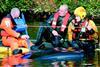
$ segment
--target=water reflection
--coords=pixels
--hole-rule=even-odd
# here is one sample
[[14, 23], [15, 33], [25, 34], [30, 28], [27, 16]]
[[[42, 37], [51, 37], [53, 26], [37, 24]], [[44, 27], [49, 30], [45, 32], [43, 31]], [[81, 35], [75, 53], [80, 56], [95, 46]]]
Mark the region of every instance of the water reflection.
[[24, 55], [20, 54], [16, 54], [18, 55], [12, 55], [8, 57], [4, 58], [3, 58], [1, 63], [2, 67], [30, 67], [28, 63], [32, 62], [32, 60], [28, 59], [23, 59], [22, 56]]
[[[30, 59], [23, 59], [22, 56], [24, 55], [20, 54], [16, 54], [18, 55], [13, 55], [2, 59], [1, 66], [4, 67], [73, 67], [80, 66], [80, 62], [82, 61], [77, 62], [73, 61], [54, 61], [56, 62], [50, 61], [43, 61], [37, 60], [37, 61]], [[77, 65], [75, 64], [78, 63]]]
[[41, 61], [37, 61], [32, 63], [33, 65], [33, 67], [81, 67], [81, 63], [80, 62], [68, 61], [57, 61], [53, 62]]
[[[62, 67], [60, 66], [65, 67], [74, 67], [75, 66], [76, 67], [74, 63], [75, 62], [70, 61], [66, 62], [65, 61], [61, 61], [59, 62], [54, 62], [52, 63], [53, 67]], [[78, 66], [79, 66], [79, 65], [78, 64]]]
[[87, 62], [89, 62], [84, 59], [80, 61], [54, 61], [56, 62], [52, 61], [54, 62], [47, 61], [43, 61], [37, 60], [37, 61], [33, 59], [23, 59], [22, 56], [24, 55], [21, 54], [13, 55], [2, 59], [1, 65], [3, 65], [0, 67], [100, 67], [100, 51], [96, 51], [96, 52], [95, 56], [96, 54], [95, 59], [93, 65], [89, 64], [91, 65], [87, 65]]

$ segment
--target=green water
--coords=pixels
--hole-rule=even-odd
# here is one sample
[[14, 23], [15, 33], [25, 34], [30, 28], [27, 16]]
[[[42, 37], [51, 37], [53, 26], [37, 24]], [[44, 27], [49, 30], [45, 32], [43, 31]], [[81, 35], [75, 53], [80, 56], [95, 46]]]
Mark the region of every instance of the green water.
[[48, 61], [37, 61], [31, 62], [32, 66], [35, 67], [57, 67], [55, 66], [64, 67], [100, 67], [100, 51], [98, 52], [97, 53], [94, 59], [93, 63], [89, 64], [88, 61], [85, 60], [85, 59], [81, 61], [64, 61], [64, 64], [62, 64], [63, 61], [50, 62]]
[[[23, 66], [30, 67], [58, 67], [56, 66], [63, 67], [87, 67], [86, 64], [88, 64], [88, 61], [85, 60], [85, 57], [84, 59], [78, 62], [74, 61], [66, 61], [65, 60], [63, 65], [62, 63], [63, 61], [58, 61], [54, 62], [50, 61], [41, 61], [39, 60], [37, 61], [33, 59], [30, 59], [27, 63], [23, 64], [22, 64], [19, 66], [16, 67], [25, 67]], [[100, 49], [96, 49], [95, 52], [95, 57], [93, 62], [92, 65], [88, 66], [89, 67], [100, 67]], [[2, 60], [2, 58], [0, 61], [0, 67], [3, 67], [1, 66]], [[49, 42], [48, 45], [50, 45]], [[46, 44], [47, 44], [47, 43], [46, 42]], [[52, 46], [51, 45], [51, 47], [52, 47]], [[31, 60], [31, 61], [30, 62], [30, 60]]]
[[[96, 50], [95, 55], [95, 57], [93, 63], [92, 62], [89, 66], [88, 62], [88, 61], [85, 60], [85, 57], [83, 60], [79, 61], [54, 61], [56, 62], [48, 61], [43, 61], [37, 60], [37, 61], [33, 59], [28, 59], [27, 58], [28, 62], [23, 64], [24, 63], [20, 63], [20, 65], [15, 66], [18, 67], [100, 67], [100, 49], [98, 50]], [[0, 67], [2, 67], [1, 64], [2, 63], [2, 59], [0, 59]], [[7, 63], [9, 64], [8, 61]], [[87, 65], [88, 63], [88, 66], [85, 65]], [[91, 66], [91, 64], [92, 64], [92, 65]], [[7, 66], [6, 65], [6, 67], [7, 67]]]

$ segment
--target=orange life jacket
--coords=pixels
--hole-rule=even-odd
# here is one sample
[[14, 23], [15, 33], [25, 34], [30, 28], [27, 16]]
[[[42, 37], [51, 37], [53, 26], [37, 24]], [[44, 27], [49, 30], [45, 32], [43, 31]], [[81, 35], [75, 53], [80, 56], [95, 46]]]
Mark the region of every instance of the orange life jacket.
[[6, 31], [2, 30], [1, 31], [1, 36], [10, 36]]
[[[68, 23], [68, 19], [70, 18], [70, 14], [68, 13], [66, 13], [66, 14], [62, 22], [63, 22], [61, 26], [61, 29], [60, 30], [64, 29], [65, 31], [66, 26]], [[52, 28], [54, 28], [55, 30], [57, 22], [57, 21], [59, 17], [59, 13], [58, 12], [54, 14], [54, 18], [52, 24]]]

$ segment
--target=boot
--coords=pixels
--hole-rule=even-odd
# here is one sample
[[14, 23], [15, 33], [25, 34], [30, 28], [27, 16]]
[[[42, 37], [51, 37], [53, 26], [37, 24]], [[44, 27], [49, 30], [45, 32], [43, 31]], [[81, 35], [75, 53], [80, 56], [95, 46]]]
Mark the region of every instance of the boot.
[[31, 46], [31, 48], [29, 49], [34, 50], [39, 50], [38, 47], [39, 46], [33, 46], [35, 45]]
[[17, 49], [13, 50], [12, 54], [14, 55], [18, 54], [22, 54], [22, 50], [20, 49]]

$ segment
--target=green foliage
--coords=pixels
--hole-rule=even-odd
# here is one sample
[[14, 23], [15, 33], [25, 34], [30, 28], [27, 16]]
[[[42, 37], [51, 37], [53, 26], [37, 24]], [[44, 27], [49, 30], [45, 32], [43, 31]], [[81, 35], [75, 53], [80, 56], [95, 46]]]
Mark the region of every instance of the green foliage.
[[9, 12], [11, 8], [16, 7], [20, 8], [22, 11], [25, 11], [31, 8], [32, 6], [34, 8], [35, 5], [33, 1], [32, 3], [32, 0], [0, 0], [0, 6], [1, 4], [0, 11], [1, 12], [6, 12], [4, 11]]
[[58, 7], [59, 6], [62, 4], [67, 4], [69, 7], [70, 12], [73, 13], [76, 7], [77, 8], [79, 6], [84, 6], [86, 9], [88, 15], [99, 16], [100, 16], [100, 0], [64, 0], [58, 1], [60, 0], [54, 0]]
[[54, 3], [50, 3], [49, 0], [36, 0], [38, 1], [35, 0], [34, 3], [36, 3], [37, 6], [33, 9], [35, 13], [38, 12], [44, 12], [42, 11], [49, 12], [54, 12], [56, 8], [56, 5]]
[[21, 10], [27, 12], [25, 11], [30, 10], [34, 12], [35, 13], [39, 13], [44, 11], [47, 12], [55, 12], [60, 5], [63, 4], [67, 4], [69, 6], [69, 10], [70, 10], [72, 14], [76, 7], [77, 8], [78, 6], [82, 6], [86, 7], [87, 12], [90, 16], [90, 14], [96, 16], [100, 15], [100, 0], [52, 0], [52, 2], [49, 1], [51, 0], [0, 0], [0, 4], [1, 8], [0, 6], [0, 12], [6, 12], [4, 11], [9, 12], [11, 8], [16, 7], [20, 8]]

